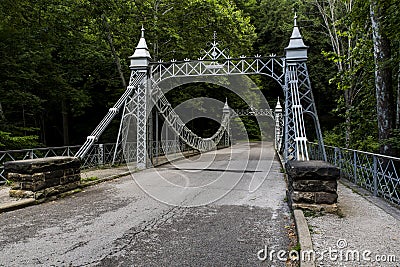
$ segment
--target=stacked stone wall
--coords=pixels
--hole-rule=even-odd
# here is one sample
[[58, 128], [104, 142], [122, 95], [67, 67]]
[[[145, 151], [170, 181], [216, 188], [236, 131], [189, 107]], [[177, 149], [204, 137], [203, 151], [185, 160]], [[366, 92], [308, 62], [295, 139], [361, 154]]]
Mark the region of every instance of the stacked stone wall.
[[298, 208], [314, 210], [324, 210], [333, 211], [337, 209], [337, 198], [338, 200], [337, 187], [338, 181], [340, 177], [340, 170], [336, 167], [324, 161], [291, 161], [286, 164], [286, 168], [289, 186], [288, 187], [288, 198], [293, 208]]
[[8, 162], [4, 163], [4, 167], [8, 180], [12, 182], [12, 187], [10, 191], [10, 196], [19, 198], [26, 197], [33, 197], [37, 199], [57, 194], [74, 189], [78, 187], [81, 179], [80, 172], [80, 163], [79, 159], [71, 157], [51, 157], [49, 158], [45, 158], [24, 160]]

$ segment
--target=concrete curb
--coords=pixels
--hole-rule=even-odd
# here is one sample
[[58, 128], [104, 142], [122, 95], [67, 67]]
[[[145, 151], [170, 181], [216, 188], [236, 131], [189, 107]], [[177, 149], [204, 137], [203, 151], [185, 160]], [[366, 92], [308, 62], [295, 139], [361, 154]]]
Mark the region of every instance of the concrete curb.
[[[301, 257], [303, 253], [301, 252], [306, 251], [314, 252], [313, 247], [311, 236], [310, 232], [309, 231], [308, 225], [303, 212], [301, 209], [293, 209], [293, 215], [295, 222], [298, 242], [300, 245], [300, 267], [315, 267], [315, 259], [311, 258], [309, 262], [308, 259], [304, 259]], [[284, 164], [283, 157], [277, 152], [282, 168], [284, 169]], [[284, 175], [285, 177], [286, 182], [287, 180], [286, 173]], [[289, 208], [292, 209], [292, 207]]]
[[82, 188], [98, 184], [103, 182], [113, 180], [122, 177], [130, 175], [133, 172], [127, 171], [129, 172], [124, 172], [119, 174], [113, 175], [106, 177], [91, 181], [87, 181], [83, 182], [79, 185], [79, 188]]
[[302, 257], [304, 251], [310, 252], [314, 252], [313, 247], [312, 241], [307, 222], [304, 215], [303, 211], [299, 209], [294, 209], [293, 212], [296, 226], [298, 241], [300, 245], [301, 250], [300, 251], [300, 267], [316, 267], [314, 259], [311, 256], [310, 259], [311, 260], [305, 259]]
[[22, 208], [33, 205], [37, 204], [37, 202], [36, 200], [32, 198], [27, 198], [29, 199], [26, 199], [14, 201], [10, 203], [1, 204], [0, 207], [0, 213], [6, 212]]

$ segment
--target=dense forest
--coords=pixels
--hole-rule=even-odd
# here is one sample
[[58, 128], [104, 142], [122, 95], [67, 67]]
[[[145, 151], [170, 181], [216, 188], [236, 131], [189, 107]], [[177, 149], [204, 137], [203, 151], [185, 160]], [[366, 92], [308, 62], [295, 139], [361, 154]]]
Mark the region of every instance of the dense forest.
[[[293, 16], [297, 11], [299, 24], [305, 43], [310, 47], [308, 67], [326, 144], [400, 156], [400, 38], [397, 32], [400, 25], [400, 3], [396, 0], [1, 0], [0, 5], [0, 150], [16, 149], [43, 146], [56, 146], [81, 144], [123, 92], [129, 77], [128, 58], [133, 52], [139, 38], [142, 24], [146, 29], [146, 37], [153, 60], [196, 58], [216, 31], [219, 41], [230, 49], [232, 56], [249, 55], [283, 55], [293, 28]], [[192, 90], [173, 90], [167, 95], [172, 103], [199, 96], [209, 96], [224, 101], [226, 92], [214, 85], [187, 85]], [[282, 96], [282, 90], [269, 79], [257, 76], [253, 78], [273, 107], [278, 96]], [[115, 142], [119, 122], [117, 118], [102, 137], [101, 142]], [[247, 120], [248, 132], [256, 125]]]

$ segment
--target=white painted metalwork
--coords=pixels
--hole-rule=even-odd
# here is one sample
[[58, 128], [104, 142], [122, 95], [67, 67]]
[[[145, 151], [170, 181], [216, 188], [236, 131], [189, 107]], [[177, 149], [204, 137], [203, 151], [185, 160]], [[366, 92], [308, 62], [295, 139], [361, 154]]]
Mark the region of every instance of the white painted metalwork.
[[314, 120], [317, 137], [320, 144], [321, 154], [326, 158], [323, 144], [323, 140], [314, 100], [310, 81], [306, 64], [308, 47], [304, 45], [304, 43], [297, 24], [297, 15], [295, 15], [293, 31], [288, 45], [285, 49], [286, 54], [285, 63], [285, 83], [284, 87], [285, 99], [285, 111], [284, 122], [285, 126], [284, 137], [284, 155], [285, 161], [292, 160], [309, 160], [307, 144], [307, 139], [305, 130], [303, 114], [308, 113]]
[[305, 131], [303, 113], [303, 108], [301, 104], [298, 86], [297, 68], [296, 63], [288, 65], [286, 74], [287, 84], [288, 86], [287, 91], [287, 95], [291, 97], [290, 102], [288, 100], [288, 107], [291, 109], [292, 121], [288, 123], [291, 124], [293, 130], [288, 132], [288, 134], [292, 133], [293, 135], [286, 140], [287, 159], [309, 160], [307, 148], [307, 139]]
[[208, 138], [203, 138], [198, 136], [190, 130], [175, 112], [162, 91], [158, 86], [158, 84], [153, 81], [152, 85], [153, 85], [151, 92], [152, 92], [151, 97], [154, 105], [173, 131], [176, 135], [180, 137], [183, 141], [192, 147], [202, 152], [207, 151], [214, 149], [221, 140], [224, 135], [225, 131], [227, 131], [230, 119], [230, 111], [224, 111], [221, 120], [220, 127], [214, 135]]
[[274, 114], [275, 124], [275, 148], [278, 153], [280, 153], [282, 148], [283, 136], [284, 123], [283, 118], [282, 107], [278, 97], [278, 99], [277, 104], [275, 108]]
[[257, 109], [252, 106], [248, 109], [236, 109], [234, 114], [232, 116], [234, 117], [249, 116], [266, 117], [275, 118], [274, 112], [270, 109], [269, 108], [263, 109]]
[[[329, 146], [325, 146], [326, 153], [328, 162], [340, 168], [342, 177], [347, 179], [355, 184], [364, 188], [371, 192], [375, 196], [381, 197], [397, 205], [400, 205], [400, 158], [393, 157], [349, 149]], [[310, 158], [314, 160], [324, 160], [323, 156], [320, 152], [319, 144], [313, 143], [309, 143]]]
[[214, 61], [207, 59], [200, 58], [199, 60], [182, 61], [160, 62], [151, 63], [151, 75], [153, 78], [154, 82], [158, 83], [169, 78], [191, 77], [204, 76], [221, 76], [232, 75], [255, 74], [262, 74], [270, 77], [277, 81], [280, 85], [284, 85], [284, 59], [275, 57], [243, 57], [238, 59], [230, 58], [225, 58], [225, 55], [222, 59], [218, 58]]
[[81, 158], [83, 158], [85, 155], [101, 135], [108, 126], [119, 110], [125, 103], [128, 98], [134, 93], [134, 91], [143, 78], [145, 74], [137, 75], [136, 76], [136, 72], [132, 72], [132, 76], [136, 77], [129, 85], [124, 93], [120, 98], [108, 112], [101, 122], [99, 124], [92, 133], [88, 136], [86, 141], [83, 145], [79, 150], [75, 156]]
[[[162, 81], [175, 78], [205, 76], [217, 76], [259, 74], [266, 75], [277, 81], [283, 89], [285, 95], [284, 136], [284, 160], [308, 160], [308, 149], [303, 114], [309, 114], [313, 117], [322, 155], [325, 155], [322, 137], [306, 64], [307, 58], [307, 46], [305, 46], [297, 24], [297, 17], [296, 15], [292, 34], [289, 44], [285, 49], [287, 56], [278, 58], [274, 55], [267, 57], [256, 56], [250, 57], [231, 58], [227, 49], [220, 49], [215, 34], [209, 49], [203, 51], [203, 56], [195, 60], [185, 59], [181, 61], [172, 60], [171, 62], [152, 62], [145, 38], [143, 27], [141, 37], [134, 53], [130, 58], [130, 67], [132, 71], [130, 85], [124, 95], [116, 105], [111, 109], [105, 118], [87, 140], [77, 155], [81, 158], [90, 148], [124, 103], [124, 110], [116, 147], [127, 142], [131, 142], [133, 137], [137, 143], [136, 150], [137, 166], [144, 169], [148, 163], [148, 145], [151, 135], [149, 109], [151, 101], [173, 131], [183, 142], [200, 151], [205, 151], [214, 148], [224, 136], [225, 132], [228, 132], [224, 142], [228, 144], [229, 134], [229, 116], [223, 113], [219, 130], [210, 138], [201, 138], [188, 129], [172, 108], [159, 86]], [[271, 110], [251, 110], [247, 113], [253, 112], [257, 115], [275, 117]], [[133, 124], [136, 128], [136, 137], [129, 136], [129, 129]], [[239, 111], [239, 115], [245, 115], [246, 111]]]

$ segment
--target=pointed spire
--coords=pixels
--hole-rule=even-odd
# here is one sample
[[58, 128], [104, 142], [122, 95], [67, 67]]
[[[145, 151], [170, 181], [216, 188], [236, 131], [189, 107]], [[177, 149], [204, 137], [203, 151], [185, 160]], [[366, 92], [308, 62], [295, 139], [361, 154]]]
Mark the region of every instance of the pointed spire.
[[145, 30], [142, 24], [141, 33], [141, 37], [140, 39], [133, 55], [129, 57], [130, 61], [130, 68], [135, 69], [146, 69], [148, 66], [150, 62], [151, 58], [150, 54], [145, 38]]
[[228, 104], [227, 97], [223, 108], [223, 112], [225, 113], [229, 113], [230, 112], [230, 108]]
[[279, 99], [279, 96], [277, 102], [275, 109], [275, 112], [281, 112], [282, 111], [282, 107]]
[[288, 47], [285, 48], [286, 54], [286, 59], [290, 60], [301, 61], [307, 60], [307, 52], [308, 46], [305, 45], [298, 26], [297, 21], [298, 17], [296, 12], [295, 14], [294, 19], [294, 25], [293, 30]]

